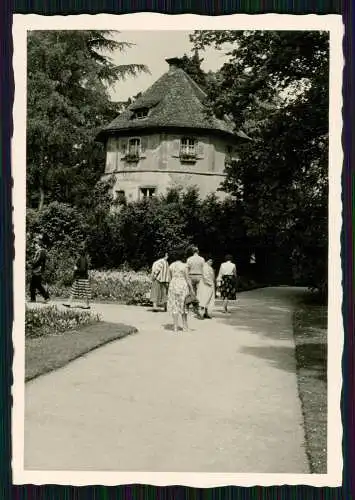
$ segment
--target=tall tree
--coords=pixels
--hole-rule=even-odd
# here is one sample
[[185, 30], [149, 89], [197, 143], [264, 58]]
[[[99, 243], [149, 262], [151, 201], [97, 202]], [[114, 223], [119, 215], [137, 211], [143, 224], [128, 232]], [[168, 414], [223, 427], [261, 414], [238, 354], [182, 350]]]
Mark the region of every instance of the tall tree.
[[201, 65], [204, 59], [199, 57], [198, 49], [194, 49], [192, 57], [186, 54], [182, 57], [177, 59], [179, 66], [204, 90], [206, 87], [207, 82], [206, 77], [206, 73], [202, 70]]
[[28, 205], [42, 207], [44, 203], [54, 200], [80, 204], [90, 203], [90, 190], [100, 178], [104, 162], [103, 147], [93, 141], [99, 127], [105, 122], [113, 118], [116, 112], [116, 106], [109, 100], [108, 87], [119, 80], [148, 69], [142, 65], [115, 65], [110, 56], [114, 51], [122, 51], [130, 47], [130, 43], [114, 41], [110, 31], [34, 31], [28, 33], [28, 105], [27, 128], [27, 163]]
[[222, 67], [217, 80], [209, 88], [209, 96], [215, 112], [220, 115], [227, 114], [234, 120], [236, 127], [243, 127], [253, 140], [242, 145], [238, 161], [232, 161], [227, 169], [226, 190], [243, 200], [245, 219], [249, 237], [261, 247], [283, 247], [289, 255], [297, 256], [298, 262], [313, 259], [313, 271], [302, 279], [319, 284], [326, 278], [327, 229], [328, 112], [328, 82], [329, 60], [328, 34], [324, 32], [250, 31], [198, 31], [190, 38], [198, 49], [211, 45], [221, 48], [227, 43], [229, 47], [227, 63]]

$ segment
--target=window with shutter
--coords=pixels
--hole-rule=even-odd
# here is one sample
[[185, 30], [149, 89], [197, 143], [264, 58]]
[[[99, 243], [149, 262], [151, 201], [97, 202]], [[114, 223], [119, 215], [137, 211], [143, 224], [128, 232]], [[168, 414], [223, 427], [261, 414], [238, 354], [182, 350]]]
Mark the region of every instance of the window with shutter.
[[128, 144], [127, 151], [125, 157], [125, 161], [135, 163], [139, 161], [141, 153], [141, 139], [138, 137], [133, 137], [128, 139]]
[[197, 158], [197, 141], [195, 138], [187, 137], [183, 137], [180, 142], [180, 160], [183, 162], [195, 162]]

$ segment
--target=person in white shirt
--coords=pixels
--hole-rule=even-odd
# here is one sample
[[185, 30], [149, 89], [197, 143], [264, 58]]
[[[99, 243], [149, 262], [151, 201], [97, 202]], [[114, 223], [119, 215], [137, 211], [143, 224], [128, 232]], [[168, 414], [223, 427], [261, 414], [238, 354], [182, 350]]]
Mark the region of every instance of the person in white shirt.
[[237, 274], [236, 265], [232, 261], [232, 256], [228, 254], [225, 258], [225, 262], [222, 263], [217, 277], [217, 285], [220, 291], [221, 297], [223, 300], [223, 309], [226, 314], [228, 311], [228, 300], [236, 300], [237, 284]]
[[199, 251], [197, 247], [192, 247], [193, 255], [188, 258], [186, 264], [187, 262], [188, 273], [195, 293], [197, 293], [197, 288], [203, 274], [203, 267], [205, 263], [205, 259], [199, 255]]
[[167, 306], [167, 300], [168, 288], [170, 280], [170, 273], [168, 261], [168, 254], [166, 253], [163, 257], [154, 262], [152, 266], [151, 279], [152, 279], [151, 296], [151, 301], [153, 304], [153, 310], [156, 311], [158, 306], [162, 306], [166, 312]]
[[[191, 282], [194, 294], [197, 296], [198, 287], [203, 275], [203, 268], [205, 263], [205, 259], [199, 255], [199, 250], [195, 245], [192, 248], [193, 255], [188, 258], [186, 262], [189, 278]], [[195, 312], [198, 316], [199, 313], [199, 309], [196, 305]]]

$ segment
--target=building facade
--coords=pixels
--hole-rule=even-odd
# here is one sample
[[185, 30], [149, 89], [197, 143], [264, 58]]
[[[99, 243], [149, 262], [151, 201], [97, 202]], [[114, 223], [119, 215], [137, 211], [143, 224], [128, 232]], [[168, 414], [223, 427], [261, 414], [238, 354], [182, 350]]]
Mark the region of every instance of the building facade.
[[234, 134], [232, 124], [225, 120], [219, 120], [207, 110], [205, 103], [206, 95], [188, 75], [178, 66], [176, 59], [170, 59], [168, 71], [111, 123], [100, 131], [97, 139], [104, 142], [106, 147], [106, 164], [103, 178], [114, 176], [115, 181], [113, 189], [115, 196], [123, 200], [132, 201], [143, 198], [163, 194], [171, 187], [197, 187], [202, 198], [212, 192], [224, 196], [217, 191], [223, 181], [226, 162], [238, 156], [238, 143], [245, 138], [241, 132]]

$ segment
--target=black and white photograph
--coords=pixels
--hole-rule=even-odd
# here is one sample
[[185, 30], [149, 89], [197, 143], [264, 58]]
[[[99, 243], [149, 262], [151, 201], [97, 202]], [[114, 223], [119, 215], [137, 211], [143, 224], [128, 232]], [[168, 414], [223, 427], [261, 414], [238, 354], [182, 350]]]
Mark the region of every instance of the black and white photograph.
[[115, 22], [119, 16], [105, 16], [112, 21], [37, 21], [34, 27], [22, 18], [21, 44], [14, 45], [15, 93], [14, 149], [20, 160], [15, 165], [17, 263], [15, 317], [15, 419], [20, 421], [14, 444], [14, 460], [22, 452], [15, 474], [40, 485], [42, 479], [66, 477], [93, 484], [97, 473], [130, 473], [139, 483], [140, 473], [175, 474], [174, 484], [184, 484], [184, 474], [220, 477], [218, 484], [243, 484], [242, 476], [260, 485], [270, 475], [270, 484], [337, 484], [341, 481], [341, 431], [340, 406], [342, 345], [340, 256], [341, 86], [341, 22], [327, 15], [313, 27], [280, 15], [264, 27], [259, 20], [223, 21], [194, 22], [177, 15], [170, 30], [155, 16], [156, 30], [141, 21]]

